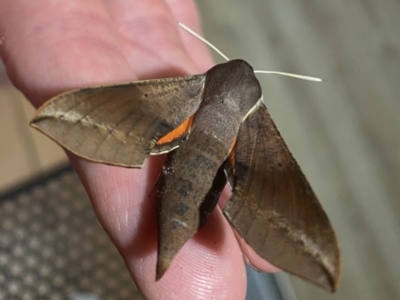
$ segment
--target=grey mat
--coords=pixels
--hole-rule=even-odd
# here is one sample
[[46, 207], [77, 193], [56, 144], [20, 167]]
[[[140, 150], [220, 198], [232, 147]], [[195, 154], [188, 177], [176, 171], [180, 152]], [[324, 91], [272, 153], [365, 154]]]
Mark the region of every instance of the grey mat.
[[19, 299], [71, 299], [75, 300], [116, 299], [142, 299], [131, 279], [122, 259], [97, 220], [90, 203], [83, 188], [74, 171], [69, 166], [58, 170], [41, 179], [0, 197], [0, 300]]

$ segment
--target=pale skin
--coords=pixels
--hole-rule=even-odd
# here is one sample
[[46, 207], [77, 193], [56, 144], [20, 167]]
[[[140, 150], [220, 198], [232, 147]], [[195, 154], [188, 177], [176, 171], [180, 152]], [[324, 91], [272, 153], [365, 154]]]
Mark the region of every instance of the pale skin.
[[[193, 1], [187, 0], [74, 0], [62, 1], [40, 0], [31, 1], [17, 0], [0, 0], [0, 54], [6, 66], [9, 77], [15, 86], [22, 91], [32, 104], [37, 107], [60, 92], [81, 87], [119, 82], [202, 73], [214, 65], [206, 46], [179, 28], [175, 22], [178, 20], [196, 31], [200, 31], [197, 11]], [[202, 230], [183, 247], [160, 282], [155, 282], [156, 251], [157, 239], [154, 197], [152, 190], [163, 161], [163, 157], [151, 157], [142, 169], [129, 169], [93, 163], [67, 153], [79, 175], [89, 195], [98, 218], [123, 257], [133, 279], [146, 299], [245, 299], [246, 279], [242, 250], [252, 265], [261, 270], [271, 272], [277, 269], [260, 258], [237, 238], [218, 206]], [[230, 192], [226, 188], [219, 205], [227, 201]]]

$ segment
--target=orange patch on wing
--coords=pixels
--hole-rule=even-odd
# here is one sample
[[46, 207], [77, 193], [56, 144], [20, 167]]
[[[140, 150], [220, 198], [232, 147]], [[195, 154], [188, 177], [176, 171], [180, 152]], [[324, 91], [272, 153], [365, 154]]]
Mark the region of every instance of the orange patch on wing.
[[167, 134], [159, 139], [156, 144], [161, 145], [169, 143], [176, 139], [181, 137], [187, 133], [190, 129], [194, 121], [194, 115], [186, 120], [180, 125], [172, 131]]

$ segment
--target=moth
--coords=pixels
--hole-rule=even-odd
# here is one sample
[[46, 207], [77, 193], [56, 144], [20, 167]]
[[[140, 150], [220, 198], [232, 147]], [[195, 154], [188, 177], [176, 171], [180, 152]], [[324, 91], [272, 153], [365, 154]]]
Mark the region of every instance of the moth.
[[39, 108], [30, 125], [39, 130], [73, 153], [91, 161], [130, 168], [140, 168], [148, 156], [169, 153], [157, 183], [158, 237], [158, 255], [156, 280], [160, 279], [181, 247], [202, 227], [217, 204], [221, 192], [228, 181], [233, 193], [222, 212], [235, 230], [259, 255], [278, 267], [303, 278], [329, 291], [336, 290], [340, 274], [340, 253], [334, 231], [323, 209], [308, 182], [279, 133], [262, 100], [261, 87], [251, 66], [243, 60], [231, 60], [215, 66], [204, 74], [181, 77], [149, 80], [87, 88], [66, 92], [51, 99]]

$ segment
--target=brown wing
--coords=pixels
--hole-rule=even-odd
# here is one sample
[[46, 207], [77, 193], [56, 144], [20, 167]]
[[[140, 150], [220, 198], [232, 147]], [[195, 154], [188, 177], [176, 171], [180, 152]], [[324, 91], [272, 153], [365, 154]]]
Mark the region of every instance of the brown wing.
[[[51, 99], [40, 108], [31, 123], [32, 126], [38, 129], [72, 152], [87, 159], [108, 164], [130, 167], [140, 167], [155, 146], [157, 140], [176, 128], [197, 111], [201, 101], [205, 75], [196, 75], [184, 77], [142, 81], [130, 83], [82, 89], [64, 93]], [[163, 151], [168, 150], [168, 145], [163, 145]], [[177, 146], [171, 140], [170, 147]]]
[[251, 114], [241, 126], [237, 140], [235, 158], [235, 164], [232, 168], [233, 176], [233, 194], [223, 212], [233, 226], [250, 246], [261, 256], [273, 264], [287, 271], [304, 278], [330, 291], [334, 291], [338, 283], [340, 274], [340, 256], [336, 238], [334, 232], [326, 215], [302, 172], [285, 144], [267, 111], [262, 103], [259, 108]]

